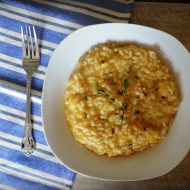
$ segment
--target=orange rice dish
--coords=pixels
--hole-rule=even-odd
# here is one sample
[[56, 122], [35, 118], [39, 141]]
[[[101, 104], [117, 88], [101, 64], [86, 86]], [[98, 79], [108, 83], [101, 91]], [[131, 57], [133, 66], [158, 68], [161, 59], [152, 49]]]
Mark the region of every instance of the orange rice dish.
[[170, 68], [157, 53], [153, 50], [139, 45], [127, 43], [112, 42], [100, 44], [91, 48], [88, 52], [79, 59], [73, 74], [68, 82], [64, 100], [64, 110], [66, 114], [70, 129], [75, 139], [86, 147], [94, 152], [98, 155], [119, 156], [129, 156], [135, 153], [143, 151], [155, 145], [165, 138], [170, 129], [178, 109], [180, 101], [179, 96], [179, 91], [174, 74]]

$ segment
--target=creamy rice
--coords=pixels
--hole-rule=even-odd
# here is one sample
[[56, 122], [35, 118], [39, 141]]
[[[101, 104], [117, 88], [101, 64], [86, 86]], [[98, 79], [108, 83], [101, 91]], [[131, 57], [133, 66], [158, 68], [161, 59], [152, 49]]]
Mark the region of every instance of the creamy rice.
[[90, 49], [85, 55], [81, 57], [76, 66], [75, 70], [68, 83], [64, 101], [64, 109], [66, 114], [70, 129], [75, 139], [82, 144], [99, 155], [105, 154], [109, 156], [130, 155], [144, 150], [153, 146], [162, 140], [167, 134], [171, 126], [179, 105], [179, 93], [175, 78], [169, 66], [165, 64], [156, 52], [152, 50], [139, 45], [113, 42], [98, 45]]

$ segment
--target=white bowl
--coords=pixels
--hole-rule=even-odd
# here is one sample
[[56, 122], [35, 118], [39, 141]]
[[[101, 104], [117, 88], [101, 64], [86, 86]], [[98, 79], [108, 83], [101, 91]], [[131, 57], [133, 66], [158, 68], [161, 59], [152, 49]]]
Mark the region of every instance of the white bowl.
[[[190, 55], [183, 45], [174, 37], [164, 32], [154, 29], [138, 25], [128, 24], [101, 24], [85, 27], [78, 30], [70, 35], [62, 41], [53, 54], [49, 63], [44, 84], [43, 92], [42, 109], [43, 123], [47, 140], [50, 147], [59, 160], [70, 169], [84, 175], [91, 177], [108, 180], [120, 180], [125, 181], [146, 179], [160, 176], [168, 172], [180, 163], [188, 152], [190, 147], [190, 85]], [[123, 41], [131, 41], [159, 47], [162, 52], [164, 57], [170, 61], [176, 73], [178, 74], [182, 97], [181, 103], [173, 125], [168, 135], [163, 142], [144, 152], [136, 154], [130, 157], [109, 158], [105, 156], [97, 156], [78, 143], [74, 138], [69, 130], [63, 110], [63, 101], [66, 85], [78, 59], [93, 45], [101, 42], [105, 42], [110, 40]]]

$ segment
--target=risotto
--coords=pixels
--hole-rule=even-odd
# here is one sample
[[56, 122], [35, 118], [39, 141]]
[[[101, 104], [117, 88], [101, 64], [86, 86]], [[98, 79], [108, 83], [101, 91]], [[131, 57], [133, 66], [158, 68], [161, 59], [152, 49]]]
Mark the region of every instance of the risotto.
[[129, 156], [137, 152], [141, 152], [153, 146], [161, 141], [167, 134], [171, 126], [179, 105], [179, 92], [174, 75], [170, 68], [160, 57], [156, 52], [151, 49], [143, 47], [139, 45], [125, 43], [113, 42], [109, 43], [100, 44], [91, 48], [85, 55], [80, 58], [76, 66], [75, 70], [68, 83], [64, 101], [64, 110], [66, 114], [70, 129], [75, 139], [82, 144], [99, 155], [108, 155], [109, 157], [123, 155]]

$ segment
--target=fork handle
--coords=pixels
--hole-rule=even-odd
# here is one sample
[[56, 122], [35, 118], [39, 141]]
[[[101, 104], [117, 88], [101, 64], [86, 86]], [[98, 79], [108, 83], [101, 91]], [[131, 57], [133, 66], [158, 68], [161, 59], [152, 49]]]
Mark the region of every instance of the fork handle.
[[30, 97], [31, 93], [31, 86], [32, 74], [28, 73], [27, 76], [27, 85], [26, 89], [27, 95], [26, 104], [27, 102], [26, 111], [26, 123], [27, 125], [31, 125], [31, 95]]
[[24, 152], [26, 155], [30, 155], [33, 151], [35, 148], [35, 143], [32, 135], [32, 131], [31, 114], [31, 101], [30, 94], [31, 88], [32, 72], [27, 74], [27, 85], [26, 89], [27, 93], [27, 100], [26, 117], [25, 129], [25, 133], [22, 143], [22, 148]]

